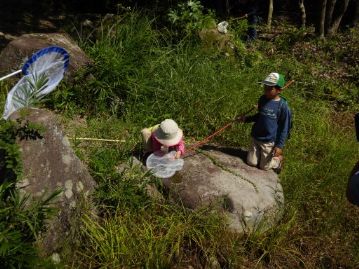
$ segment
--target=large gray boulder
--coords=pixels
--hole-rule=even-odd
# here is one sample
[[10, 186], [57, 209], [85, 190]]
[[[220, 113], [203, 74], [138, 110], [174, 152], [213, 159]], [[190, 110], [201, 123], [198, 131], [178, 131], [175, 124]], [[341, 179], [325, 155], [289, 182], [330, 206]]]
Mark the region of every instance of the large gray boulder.
[[239, 149], [229, 149], [217, 147], [203, 151], [186, 158], [183, 169], [171, 178], [164, 180], [164, 184], [168, 189], [171, 197], [188, 208], [194, 209], [204, 206], [212, 205], [219, 210], [225, 213], [228, 217], [230, 228], [238, 232], [264, 231], [273, 226], [281, 216], [284, 199], [282, 188], [277, 174], [272, 171], [265, 171], [246, 165], [242, 158], [245, 158], [245, 152]]
[[43, 130], [40, 132], [43, 138], [39, 139], [18, 140], [17, 142], [20, 147], [23, 167], [23, 176], [22, 180], [18, 185], [22, 191], [34, 198], [40, 197], [45, 194], [50, 194], [56, 190], [63, 190], [54, 202], [57, 209], [57, 215], [51, 219], [48, 224], [47, 231], [40, 238], [38, 242], [44, 254], [49, 255], [60, 250], [63, 245], [67, 242], [71, 232], [73, 232], [72, 226], [91, 204], [90, 195], [94, 189], [95, 183], [86, 168], [74, 153], [58, 122], [56, 115], [50, 111], [38, 109], [29, 109], [13, 113], [9, 119], [14, 120], [20, 118], [39, 125]]
[[35, 52], [43, 48], [54, 45], [62, 47], [67, 50], [70, 56], [70, 62], [68, 71], [65, 74], [65, 78], [69, 79], [73, 78], [74, 74], [80, 69], [87, 66], [93, 62], [90, 59], [82, 50], [68, 35], [61, 33], [52, 33], [48, 34], [40, 33], [34, 33], [32, 34], [25, 34], [13, 40], [1, 51], [0, 58], [0, 74], [4, 75], [17, 70], [21, 69], [26, 60]]

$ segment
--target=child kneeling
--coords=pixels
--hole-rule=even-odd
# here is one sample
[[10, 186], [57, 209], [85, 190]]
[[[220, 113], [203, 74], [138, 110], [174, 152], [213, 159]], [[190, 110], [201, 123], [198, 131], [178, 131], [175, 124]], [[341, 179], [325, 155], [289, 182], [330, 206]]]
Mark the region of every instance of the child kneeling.
[[264, 85], [264, 94], [259, 98], [258, 105], [258, 111], [255, 115], [239, 117], [239, 121], [246, 122], [254, 122], [251, 133], [252, 137], [252, 143], [247, 156], [247, 163], [252, 166], [259, 166], [260, 169], [267, 170], [272, 169], [278, 173], [281, 171], [283, 158], [283, 148], [289, 132], [290, 124], [290, 111], [287, 103], [280, 95], [285, 82], [283, 76], [277, 73], [272, 73], [262, 82]]
[[148, 128], [144, 128], [141, 132], [144, 143], [145, 150], [145, 154], [155, 152], [161, 150], [165, 152], [176, 151], [176, 158], [179, 158], [184, 155], [185, 151], [185, 146], [183, 138], [183, 131], [180, 129], [175, 121], [171, 119], [167, 119], [158, 124]]

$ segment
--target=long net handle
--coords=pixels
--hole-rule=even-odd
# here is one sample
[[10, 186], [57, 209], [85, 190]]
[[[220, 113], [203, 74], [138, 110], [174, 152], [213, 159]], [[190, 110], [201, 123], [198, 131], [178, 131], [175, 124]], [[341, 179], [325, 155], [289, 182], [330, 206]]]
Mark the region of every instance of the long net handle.
[[287, 88], [288, 87], [293, 83], [295, 82], [295, 80], [292, 80], [288, 81], [284, 87], [283, 86], [282, 90]]
[[[210, 135], [202, 140], [192, 145], [188, 148], [188, 151], [192, 151], [197, 148], [201, 146], [206, 143], [214, 137], [222, 132], [233, 124], [236, 120], [237, 119], [234, 119]], [[241, 115], [244, 116], [245, 116], [251, 112], [256, 108], [256, 107], [257, 106], [253, 107]], [[285, 89], [291, 85], [294, 81], [295, 80], [290, 80], [292, 81], [287, 82], [285, 86], [281, 89]]]
[[1, 81], [5, 79], [20, 73], [22, 72], [21, 68], [20, 70], [18, 70], [14, 72], [4, 76], [0, 78], [0, 82]]
[[68, 139], [77, 141], [75, 140], [91, 141], [95, 141], [112, 142], [123, 143], [127, 141], [125, 140], [108, 139], [95, 138], [79, 137], [68, 137]]
[[[222, 132], [233, 124], [236, 120], [237, 119], [235, 119], [231, 121], [207, 137], [193, 145], [190, 146], [188, 150], [188, 151], [192, 151], [197, 148], [206, 143], [214, 137]], [[246, 112], [241, 115], [244, 116], [245, 116], [254, 110], [257, 107], [253, 107], [247, 111]]]
[[197, 148], [206, 143], [215, 136], [222, 132], [233, 124], [234, 121], [231, 121], [219, 129], [217, 130], [212, 134], [204, 139], [189, 147], [188, 151], [192, 151]]

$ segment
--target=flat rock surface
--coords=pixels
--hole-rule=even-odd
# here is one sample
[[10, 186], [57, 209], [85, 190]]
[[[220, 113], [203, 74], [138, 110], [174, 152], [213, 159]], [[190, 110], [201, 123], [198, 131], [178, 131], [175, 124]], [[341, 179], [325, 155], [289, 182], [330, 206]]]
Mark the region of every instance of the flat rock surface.
[[185, 158], [183, 169], [171, 178], [164, 180], [164, 184], [169, 190], [171, 196], [186, 207], [194, 209], [203, 206], [213, 204], [217, 206], [226, 213], [229, 219], [230, 227], [239, 232], [246, 232], [259, 229], [264, 231], [275, 224], [281, 215], [284, 198], [282, 188], [277, 174], [272, 171], [264, 171], [257, 168], [248, 166], [242, 159], [245, 159], [245, 152], [240, 149], [234, 149], [219, 147], [211, 147], [199, 153]]

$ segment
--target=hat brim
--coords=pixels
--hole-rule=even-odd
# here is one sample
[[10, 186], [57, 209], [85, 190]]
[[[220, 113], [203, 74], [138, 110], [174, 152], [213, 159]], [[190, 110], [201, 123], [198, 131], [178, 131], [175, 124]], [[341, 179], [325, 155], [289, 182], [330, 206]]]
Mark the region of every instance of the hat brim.
[[262, 81], [261, 84], [269, 86], [276, 86], [277, 84], [272, 82], [266, 81]]
[[178, 131], [175, 137], [170, 139], [162, 139], [157, 136], [160, 134], [158, 129], [157, 129], [154, 134], [154, 136], [158, 142], [159, 142], [163, 145], [168, 147], [176, 145], [179, 143], [183, 136], [183, 131], [180, 129], [178, 129]]

